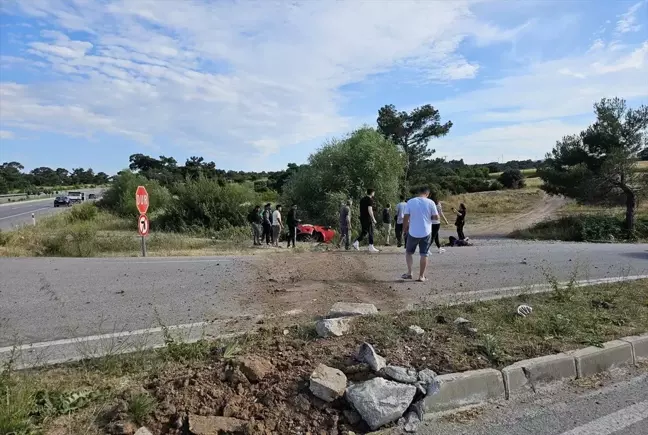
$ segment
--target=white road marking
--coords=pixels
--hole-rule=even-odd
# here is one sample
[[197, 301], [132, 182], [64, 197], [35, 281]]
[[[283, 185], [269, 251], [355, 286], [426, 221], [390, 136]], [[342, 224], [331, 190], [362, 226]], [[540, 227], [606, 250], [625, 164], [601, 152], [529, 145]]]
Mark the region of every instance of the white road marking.
[[19, 213], [17, 214], [4, 217], [1, 217], [0, 220], [8, 219], [19, 216], [23, 215], [37, 212], [43, 210], [51, 208], [49, 207], [43, 207], [38, 209], [27, 211], [28, 212]]
[[648, 419], [648, 400], [622, 409], [606, 416], [600, 418], [561, 434], [562, 435], [609, 435], [642, 421]]

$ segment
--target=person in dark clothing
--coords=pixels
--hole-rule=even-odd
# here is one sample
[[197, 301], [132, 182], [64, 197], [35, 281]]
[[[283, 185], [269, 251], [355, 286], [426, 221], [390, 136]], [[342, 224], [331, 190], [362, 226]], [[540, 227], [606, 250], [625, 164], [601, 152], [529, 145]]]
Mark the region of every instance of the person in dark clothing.
[[386, 235], [386, 239], [385, 246], [390, 246], [390, 237], [392, 226], [391, 205], [387, 204], [383, 210], [383, 214], [382, 218], [383, 220], [383, 227], [385, 231]]
[[293, 204], [291, 209], [287, 215], [286, 222], [288, 229], [288, 238], [287, 236], [288, 243], [287, 245], [288, 249], [291, 245], [291, 241], [294, 249], [296, 246], [296, 236], [298, 220], [297, 217], [297, 205]]
[[340, 244], [338, 245], [338, 249], [344, 242], [345, 249], [349, 250], [350, 246], [351, 218], [351, 211], [352, 201], [350, 198], [346, 203], [341, 206], [340, 211]]
[[455, 223], [457, 229], [457, 233], [459, 240], [465, 240], [465, 236], [464, 231], [465, 221], [467, 210], [464, 204], [461, 203], [459, 209], [460, 210], [452, 209], [456, 214], [457, 216]]
[[369, 241], [369, 246], [368, 248], [369, 252], [379, 252], [379, 250], [374, 247], [374, 226], [377, 222], [374, 216], [374, 201], [375, 189], [368, 189], [367, 194], [360, 202], [360, 213], [361, 233], [353, 244], [354, 249], [359, 250], [359, 244], [363, 239], [364, 237], [368, 235]]
[[251, 225], [253, 234], [253, 241], [255, 246], [261, 245], [262, 235], [262, 231], [263, 218], [261, 212], [261, 207], [257, 205], [253, 209], [248, 216], [248, 220]]
[[274, 240], [272, 230], [272, 215], [271, 204], [269, 203], [265, 205], [264, 210], [262, 216], [262, 231], [263, 229], [261, 241], [265, 238], [266, 245], [274, 244]]
[[407, 235], [403, 233], [403, 227], [404, 213], [406, 205], [405, 197], [401, 195], [400, 200], [396, 207], [395, 224], [395, 231], [397, 242], [397, 246], [400, 248], [403, 244], [403, 236], [405, 236], [405, 240], [404, 242], [406, 245], [406, 239]]

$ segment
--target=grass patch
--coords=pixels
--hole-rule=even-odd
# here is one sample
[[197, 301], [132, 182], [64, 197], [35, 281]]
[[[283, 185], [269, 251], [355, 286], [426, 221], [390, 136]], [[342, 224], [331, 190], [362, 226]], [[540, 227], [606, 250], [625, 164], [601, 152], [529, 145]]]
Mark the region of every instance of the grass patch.
[[634, 233], [630, 234], [624, 229], [624, 218], [620, 216], [612, 216], [605, 214], [581, 214], [577, 215], [569, 215], [554, 219], [541, 222], [529, 228], [515, 231], [508, 236], [519, 239], [544, 240], [555, 240], [579, 242], [611, 242], [628, 240], [632, 241], [648, 239], [648, 215], [638, 216]]
[[534, 207], [544, 196], [543, 192], [538, 189], [521, 189], [519, 190], [507, 190], [471, 193], [450, 196], [443, 201], [444, 211], [449, 220], [454, 220], [451, 210], [452, 207], [458, 208], [460, 203], [464, 203], [467, 207], [469, 216], [476, 214], [484, 214], [488, 215], [497, 214], [514, 214], [526, 211]]
[[[163, 433], [167, 423], [174, 420], [175, 410], [248, 419], [252, 414], [265, 422], [278, 421], [271, 433], [282, 433], [282, 423], [312, 430], [326, 428], [328, 414], [342, 411], [303, 406], [304, 400], [310, 400], [307, 378], [319, 362], [343, 370], [351, 380], [361, 380], [364, 375], [353, 361], [353, 355], [360, 342], [368, 341], [392, 364], [433, 369], [439, 374], [491, 367], [499, 368], [523, 359], [562, 352], [648, 331], [648, 280], [581, 288], [555, 285], [552, 292], [468, 304], [359, 318], [355, 319], [350, 333], [342, 337], [324, 340], [317, 338], [312, 323], [292, 326], [285, 335], [283, 326], [261, 330], [236, 340], [190, 343], [180, 343], [166, 333], [167, 348], [124, 355], [118, 355], [51, 368], [18, 372], [5, 369], [0, 376], [0, 433], [32, 434], [63, 426], [70, 433], [100, 434], [118, 418], [120, 423], [146, 424], [153, 433]], [[257, 384], [240, 383], [232, 369], [236, 356], [252, 354], [269, 359], [275, 366], [275, 373]], [[453, 322], [456, 317], [467, 318], [478, 332], [466, 335]], [[533, 306], [533, 314], [523, 318], [515, 314], [517, 306], [523, 303]], [[408, 329], [414, 323], [426, 330], [426, 334], [413, 336]], [[116, 418], [115, 409], [124, 409]]]

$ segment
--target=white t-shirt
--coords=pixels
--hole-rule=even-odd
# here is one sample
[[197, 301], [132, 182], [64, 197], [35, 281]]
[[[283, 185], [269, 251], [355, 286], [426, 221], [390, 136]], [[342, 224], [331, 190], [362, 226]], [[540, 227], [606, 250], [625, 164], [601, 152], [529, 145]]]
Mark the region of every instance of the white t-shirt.
[[438, 219], [434, 220], [432, 220], [432, 224], [441, 224], [441, 219], [442, 207], [441, 203], [435, 205], [438, 213]]
[[279, 226], [280, 224], [281, 214], [279, 210], [275, 210], [272, 215], [272, 225], [275, 226]]
[[408, 201], [405, 208], [405, 214], [410, 216], [409, 235], [416, 238], [421, 238], [426, 237], [431, 234], [432, 216], [438, 214], [436, 206], [434, 202], [428, 198], [420, 197], [415, 197]]
[[401, 202], [397, 204], [396, 208], [396, 212], [397, 216], [396, 221], [397, 224], [402, 224], [405, 213], [406, 202]]

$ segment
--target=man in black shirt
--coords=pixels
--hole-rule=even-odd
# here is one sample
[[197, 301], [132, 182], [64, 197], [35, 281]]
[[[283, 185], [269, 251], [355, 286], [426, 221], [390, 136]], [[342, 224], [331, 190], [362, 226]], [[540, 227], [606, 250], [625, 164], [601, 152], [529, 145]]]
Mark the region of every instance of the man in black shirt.
[[296, 233], [297, 229], [296, 228], [298, 223], [297, 214], [297, 205], [293, 204], [292, 208], [288, 213], [286, 221], [289, 233], [287, 238], [288, 242], [287, 247], [290, 248], [291, 242], [294, 249], [296, 246]]
[[266, 245], [274, 244], [274, 241], [272, 229], [272, 215], [271, 204], [269, 203], [265, 205], [264, 210], [262, 216], [263, 220], [262, 225], [262, 236], [261, 241], [266, 240]]
[[359, 212], [361, 227], [361, 232], [359, 236], [353, 244], [354, 249], [359, 250], [359, 244], [367, 234], [368, 236], [369, 246], [368, 248], [369, 252], [379, 252], [379, 250], [374, 247], [374, 225], [377, 223], [373, 213], [375, 190], [373, 189], [367, 189], [367, 196], [361, 199], [360, 204], [360, 214]]

